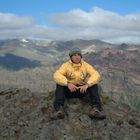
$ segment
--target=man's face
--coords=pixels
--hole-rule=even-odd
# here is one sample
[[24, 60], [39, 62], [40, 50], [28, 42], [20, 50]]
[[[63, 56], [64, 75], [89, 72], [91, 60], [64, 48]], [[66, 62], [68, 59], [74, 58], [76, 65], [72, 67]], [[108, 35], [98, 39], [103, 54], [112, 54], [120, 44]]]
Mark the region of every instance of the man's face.
[[76, 54], [72, 55], [71, 59], [73, 63], [77, 63], [76, 64], [80, 63], [81, 59], [81, 56], [79, 54]]

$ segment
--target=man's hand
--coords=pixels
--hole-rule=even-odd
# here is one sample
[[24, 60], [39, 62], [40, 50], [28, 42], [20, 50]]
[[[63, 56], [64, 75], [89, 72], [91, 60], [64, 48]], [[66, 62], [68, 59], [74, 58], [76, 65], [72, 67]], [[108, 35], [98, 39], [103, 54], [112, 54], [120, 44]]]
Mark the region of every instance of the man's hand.
[[67, 85], [69, 90], [72, 92], [75, 92], [78, 88], [78, 87], [71, 83], [67, 83], [69, 84]]
[[85, 85], [77, 87], [80, 88], [80, 93], [86, 93], [87, 89], [88, 89], [88, 85]]

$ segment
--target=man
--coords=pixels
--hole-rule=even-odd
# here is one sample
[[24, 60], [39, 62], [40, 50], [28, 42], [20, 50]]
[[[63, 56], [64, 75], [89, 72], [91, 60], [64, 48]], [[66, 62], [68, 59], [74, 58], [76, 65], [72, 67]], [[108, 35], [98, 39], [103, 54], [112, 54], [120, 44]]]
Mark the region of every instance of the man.
[[105, 115], [100, 112], [101, 108], [102, 110], [101, 103], [98, 91], [98, 85], [97, 85], [100, 79], [100, 76], [98, 72], [89, 64], [82, 59], [82, 54], [79, 48], [74, 48], [69, 52], [70, 60], [61, 65], [61, 66], [54, 74], [54, 79], [56, 83], [56, 89], [55, 94], [54, 107], [56, 111], [56, 116], [61, 119], [64, 118], [64, 102], [66, 98], [80, 98], [85, 96], [88, 94], [90, 94], [91, 106], [92, 108], [90, 112], [89, 113], [89, 117], [91, 118], [104, 119], [105, 117]]

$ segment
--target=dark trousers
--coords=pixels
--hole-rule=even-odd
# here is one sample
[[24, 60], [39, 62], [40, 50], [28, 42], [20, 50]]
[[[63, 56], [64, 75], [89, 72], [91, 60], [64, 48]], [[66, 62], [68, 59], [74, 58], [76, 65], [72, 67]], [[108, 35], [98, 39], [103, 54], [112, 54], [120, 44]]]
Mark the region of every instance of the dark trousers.
[[100, 111], [101, 109], [101, 104], [100, 97], [98, 91], [98, 86], [97, 84], [92, 86], [88, 88], [86, 93], [82, 94], [81, 92], [80, 94], [80, 90], [78, 90], [75, 92], [71, 92], [68, 88], [67, 86], [62, 86], [57, 84], [56, 87], [55, 95], [54, 106], [55, 109], [58, 110], [60, 106], [64, 106], [65, 99], [68, 98], [80, 98], [84, 97], [89, 94], [91, 105], [93, 108], [94, 106], [97, 107]]

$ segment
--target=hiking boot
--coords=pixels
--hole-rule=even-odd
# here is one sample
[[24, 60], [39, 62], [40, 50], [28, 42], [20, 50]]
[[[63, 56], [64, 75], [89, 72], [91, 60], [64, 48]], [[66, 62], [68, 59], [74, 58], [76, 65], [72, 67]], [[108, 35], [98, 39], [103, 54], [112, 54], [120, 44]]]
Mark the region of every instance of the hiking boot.
[[59, 111], [54, 112], [52, 116], [51, 117], [52, 120], [63, 119], [64, 117], [64, 109], [61, 105], [59, 109], [57, 110]]
[[105, 119], [106, 117], [105, 113], [104, 115], [101, 111], [98, 111], [100, 110], [95, 107], [94, 107], [90, 110], [89, 114], [88, 114], [91, 119]]

